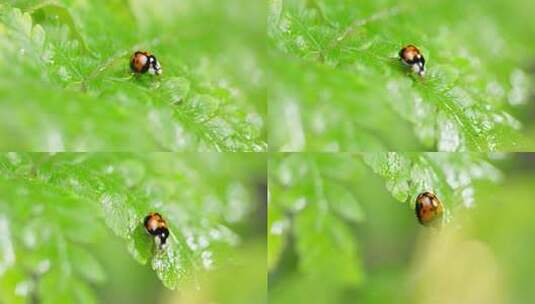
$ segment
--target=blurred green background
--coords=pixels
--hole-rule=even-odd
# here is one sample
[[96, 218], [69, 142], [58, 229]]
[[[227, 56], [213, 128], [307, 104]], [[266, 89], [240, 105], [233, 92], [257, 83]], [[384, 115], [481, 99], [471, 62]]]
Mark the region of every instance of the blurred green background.
[[[385, 180], [372, 172], [362, 159], [369, 159], [373, 153], [358, 155], [341, 154], [337, 155], [304, 153], [270, 157], [268, 237], [269, 303], [530, 303], [534, 296], [531, 277], [535, 269], [532, 238], [535, 231], [534, 212], [535, 155], [526, 153], [491, 155], [472, 154], [472, 161], [454, 176], [447, 170], [456, 171], [453, 160], [462, 158], [467, 154], [449, 154], [446, 159], [439, 155], [411, 154], [411, 158], [425, 157], [432, 164], [434, 159], [442, 159], [443, 166], [434, 172], [449, 175], [447, 186], [466, 200], [444, 199], [444, 195], [439, 197], [446, 208], [447, 222], [439, 229], [424, 227], [418, 223], [414, 210], [413, 197], [401, 202], [393, 197], [385, 187]], [[491, 163], [500, 173], [494, 181], [486, 180], [481, 170]], [[409, 176], [399, 176], [400, 180], [415, 181], [415, 173]], [[471, 207], [465, 206], [471, 198]]]
[[[267, 303], [266, 252], [266, 158], [261, 154], [217, 153], [58, 153], [12, 153], [0, 154], [0, 274], [0, 304], [35, 303]], [[159, 212], [165, 219], [171, 233], [165, 249], [158, 250], [142, 225], [144, 217], [154, 211]]]
[[[6, 151], [20, 150], [31, 151], [261, 151], [267, 150], [265, 122], [266, 104], [265, 66], [267, 61], [265, 43], [265, 8], [256, 1], [233, 0], [229, 1], [161, 0], [57, 0], [8, 0], [0, 3], [0, 149]], [[129, 60], [133, 53], [143, 49], [154, 54], [162, 64], [162, 77], [134, 76], [129, 69]]]

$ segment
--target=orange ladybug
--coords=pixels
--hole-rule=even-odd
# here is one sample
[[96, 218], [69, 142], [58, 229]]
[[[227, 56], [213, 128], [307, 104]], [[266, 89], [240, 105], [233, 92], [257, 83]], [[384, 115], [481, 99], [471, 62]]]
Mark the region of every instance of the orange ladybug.
[[442, 204], [434, 193], [430, 192], [422, 192], [416, 199], [416, 205], [415, 209], [418, 220], [421, 224], [426, 226], [432, 224], [436, 223], [440, 223], [444, 212], [444, 208]]
[[419, 76], [423, 77], [425, 74], [425, 59], [418, 48], [413, 45], [407, 45], [400, 50], [399, 55], [400, 58], [403, 63], [411, 68], [413, 72], [417, 73]]
[[166, 241], [169, 236], [169, 231], [166, 222], [160, 214], [155, 212], [153, 212], [148, 214], [144, 220], [144, 226], [147, 232], [151, 235], [155, 237], [155, 240], [159, 248], [162, 248], [166, 243]]
[[136, 51], [133, 55], [130, 62], [130, 66], [132, 70], [136, 73], [140, 73], [142, 74], [148, 72], [151, 74], [159, 75], [163, 72], [158, 61], [155, 56], [147, 52], [141, 51]]

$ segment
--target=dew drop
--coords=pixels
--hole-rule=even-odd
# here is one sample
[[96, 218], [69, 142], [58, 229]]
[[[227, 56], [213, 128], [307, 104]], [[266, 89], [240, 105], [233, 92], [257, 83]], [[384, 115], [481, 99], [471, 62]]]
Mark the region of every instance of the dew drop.
[[306, 47], [306, 42], [303, 36], [298, 36], [296, 39], [296, 43], [297, 47], [301, 49], [302, 50], [304, 50]]
[[488, 84], [487, 83], [486, 90], [487, 94], [488, 94], [495, 97], [495, 98], [500, 99], [505, 95], [505, 91], [503, 87], [496, 81], [493, 81]]
[[213, 255], [211, 251], [203, 251], [201, 254], [202, 263], [204, 268], [204, 269], [208, 270], [212, 269], [213, 265], [213, 259], [212, 257]]
[[386, 188], [391, 192], [393, 197], [397, 200], [402, 202], [406, 200], [408, 195], [409, 187], [408, 183], [404, 180], [397, 180], [395, 181], [390, 181], [386, 182]]
[[45, 260], [40, 261], [36, 269], [39, 274], [43, 274], [47, 272], [50, 268], [50, 266], [51, 264], [49, 259], [45, 259]]
[[529, 93], [529, 82], [528, 78], [524, 72], [519, 69], [515, 69], [512, 73], [510, 77], [510, 81], [512, 88], [508, 95], [508, 100], [511, 105], [518, 105], [523, 104], [527, 101]]
[[71, 79], [71, 75], [70, 74], [64, 66], [60, 66], [58, 70], [58, 75], [62, 81], [66, 82], [70, 80]]
[[291, 170], [288, 165], [283, 162], [279, 167], [278, 174], [279, 182], [283, 185], [287, 186], [291, 184], [293, 180], [293, 175]]
[[301, 115], [300, 111], [299, 106], [296, 102], [292, 100], [287, 102], [284, 107], [283, 114], [283, 119], [285, 123], [286, 129], [292, 131], [287, 133], [289, 137], [287, 143], [281, 147], [281, 151], [291, 152], [295, 152], [303, 150], [305, 145], [305, 137], [301, 119]]
[[269, 2], [269, 18], [270, 24], [277, 24], [279, 21], [282, 12], [283, 6], [283, 1], [281, 0], [274, 0]]
[[141, 162], [131, 159], [130, 160], [126, 160], [120, 163], [117, 167], [118, 172], [122, 177], [127, 187], [131, 188], [132, 187], [140, 183], [143, 179], [145, 175], [145, 167]]
[[280, 21], [279, 24], [279, 28], [281, 32], [285, 33], [289, 33], [290, 31], [290, 22], [287, 18], [283, 17]]
[[[433, 190], [432, 182], [434, 179], [434, 175], [431, 170], [427, 167], [423, 166], [416, 162], [411, 169], [410, 176], [412, 183], [412, 190], [416, 190], [414, 192], [418, 192], [425, 190]], [[411, 204], [413, 201], [411, 199]]]
[[175, 136], [174, 137], [175, 139], [174, 144], [177, 149], [178, 150], [182, 150], [188, 147], [190, 142], [192, 141], [192, 140], [191, 136], [187, 133], [183, 126], [179, 123], [174, 123], [174, 132]]
[[209, 233], [209, 234], [211, 238], [211, 239], [216, 240], [220, 240], [222, 238], [222, 234], [219, 230], [215, 229], [211, 229]]
[[103, 211], [106, 216], [104, 218], [107, 225], [118, 235], [125, 238], [129, 237], [131, 231], [133, 231], [138, 223], [136, 215], [132, 209], [126, 204], [126, 194], [110, 193], [105, 193], [101, 195], [100, 201], [103, 207]]
[[236, 182], [231, 184], [227, 190], [227, 207], [224, 216], [227, 221], [231, 223], [237, 222], [243, 218], [249, 209], [249, 197], [246, 188], [240, 183]]
[[320, 134], [324, 132], [326, 129], [326, 123], [324, 117], [324, 113], [320, 112], [321, 111], [317, 111], [313, 114], [312, 119], [312, 129], [316, 134]]
[[198, 241], [199, 247], [200, 249], [204, 249], [208, 247], [210, 245], [210, 241], [204, 236], [200, 236]]
[[284, 231], [288, 228], [289, 224], [287, 220], [285, 219], [283, 220], [281, 220], [273, 222], [271, 225], [270, 233], [274, 235], [282, 235]]
[[294, 209], [295, 211], [299, 211], [305, 208], [307, 201], [305, 197], [301, 197], [297, 199], [294, 204]]
[[51, 130], [46, 134], [47, 146], [47, 151], [52, 152], [60, 152], [65, 150], [64, 145], [62, 133], [58, 130], [53, 129], [55, 130]]
[[463, 199], [463, 203], [465, 207], [469, 208], [473, 206], [474, 202], [474, 190], [472, 187], [468, 187], [464, 189], [463, 190], [461, 194], [461, 195]]
[[167, 249], [159, 251], [152, 259], [152, 267], [164, 285], [165, 286], [170, 289], [174, 289], [180, 281], [184, 279], [186, 272], [185, 268], [181, 265], [181, 261], [179, 256], [175, 252], [176, 249], [173, 247], [168, 247]]
[[[198, 248], [198, 246], [195, 240], [195, 237], [191, 234], [186, 237], [186, 243], [191, 250], [196, 251]], [[186, 234], [185, 231], [184, 234]]]
[[14, 152], [8, 152], [7, 155], [7, 157], [11, 164], [15, 166], [19, 165], [21, 162], [21, 158], [18, 153]]
[[32, 230], [28, 227], [26, 227], [23, 232], [22, 237], [24, 244], [27, 248], [31, 249], [35, 247], [37, 243], [37, 240], [34, 231]]
[[0, 214], [0, 276], [9, 268], [14, 265], [15, 261], [15, 254], [11, 240], [8, 221], [6, 217]]
[[109, 165], [104, 168], [104, 173], [107, 174], [111, 174], [113, 173], [115, 169], [113, 165]]
[[442, 151], [449, 152], [455, 151], [459, 149], [461, 142], [460, 134], [456, 126], [453, 121], [445, 117], [445, 115], [441, 114], [438, 119], [439, 132], [438, 151]]
[[22, 297], [26, 297], [30, 292], [33, 288], [33, 285], [31, 281], [26, 280], [16, 284], [15, 289], [15, 294]]
[[162, 88], [163, 93], [165, 94], [171, 104], [178, 104], [184, 101], [187, 97], [189, 93], [190, 89], [190, 82], [188, 79], [181, 77], [174, 77], [169, 79], [163, 83]]

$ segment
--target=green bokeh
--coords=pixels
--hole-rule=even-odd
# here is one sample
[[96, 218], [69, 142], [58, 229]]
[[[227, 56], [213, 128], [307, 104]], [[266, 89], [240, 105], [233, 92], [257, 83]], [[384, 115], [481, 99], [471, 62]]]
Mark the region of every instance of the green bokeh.
[[[117, 301], [123, 303], [189, 303], [209, 301], [220, 303], [266, 303], [265, 232], [266, 160], [263, 154], [229, 153], [61, 153], [10, 153], [0, 155], [0, 299], [0, 303], [107, 303]], [[144, 230], [143, 219], [148, 213], [156, 211], [163, 215], [171, 232], [165, 248], [158, 248], [153, 237]], [[242, 289], [239, 293], [234, 292], [233, 284], [239, 284]], [[232, 280], [223, 279], [232, 276]]]
[[[447, 220], [440, 229], [422, 226], [417, 220], [412, 201], [399, 201], [386, 180], [373, 172], [361, 159], [379, 158], [374, 153], [329, 155], [329, 154], [301, 153], [270, 158], [270, 202], [268, 232], [269, 299], [271, 303], [294, 303], [299, 302], [332, 303], [524, 303], [533, 298], [530, 278], [534, 270], [531, 239], [535, 228], [532, 218], [535, 208], [532, 203], [535, 191], [531, 185], [535, 180], [535, 156], [531, 153], [522, 153], [497, 155], [471, 154], [468, 162], [468, 154], [456, 153], [439, 155], [407, 154], [411, 158], [425, 157], [431, 161], [440, 159], [440, 167], [433, 169], [449, 176], [447, 180], [437, 181], [448, 195], [440, 197], [446, 209]], [[316, 174], [310, 174], [310, 166], [317, 166], [324, 188], [329, 180], [349, 190], [354, 199], [342, 202], [359, 206], [365, 218], [357, 222], [346, 220], [329, 204], [323, 209], [321, 201], [306, 186], [309, 180], [313, 185]], [[332, 228], [326, 218], [337, 218], [352, 235], [350, 239], [328, 236]], [[320, 247], [326, 238], [330, 240], [333, 251], [319, 256], [312, 245], [307, 252], [300, 249], [303, 238], [308, 242]], [[299, 218], [317, 208], [321, 209], [309, 227], [321, 227], [304, 231], [298, 229]], [[343, 280], [345, 274], [336, 270], [345, 268], [360, 272], [361, 280], [354, 282]], [[501, 172], [498, 179], [491, 178], [484, 172], [490, 163]], [[419, 177], [412, 175], [394, 176], [390, 182], [413, 181]], [[395, 169], [384, 159], [384, 169], [394, 173], [401, 168]], [[350, 259], [345, 258], [348, 246], [357, 249]], [[306, 204], [296, 204], [298, 198], [306, 198]], [[331, 266], [330, 271], [323, 268], [323, 264]]]
[[[271, 0], [268, 27], [270, 58], [276, 64], [270, 65], [269, 100], [269, 149], [273, 151], [356, 151], [531, 151], [535, 147], [533, 139], [533, 94], [535, 79], [533, 75], [535, 44], [531, 38], [535, 33], [535, 27], [528, 12], [535, 10], [533, 2], [524, 0], [503, 1], [499, 0], [451, 1], [385, 1]], [[411, 74], [398, 59], [398, 51], [408, 43], [418, 46], [426, 59], [427, 75], [422, 78]]]
[[[249, 1], [203, 1], [135, 0], [61, 1], [10, 1], [0, 4], [0, 150], [64, 151], [266, 151], [266, 133], [264, 120], [266, 115], [265, 64], [265, 12], [262, 6]], [[136, 50], [146, 50], [156, 55], [163, 68], [163, 74], [159, 77], [133, 75], [129, 68], [129, 58]]]

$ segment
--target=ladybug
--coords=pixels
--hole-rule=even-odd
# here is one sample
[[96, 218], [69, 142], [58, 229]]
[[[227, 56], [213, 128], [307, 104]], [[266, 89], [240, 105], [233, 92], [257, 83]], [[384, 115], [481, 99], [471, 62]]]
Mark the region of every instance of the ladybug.
[[148, 72], [153, 75], [159, 75], [163, 72], [158, 61], [155, 56], [147, 52], [140, 51], [136, 51], [133, 55], [130, 62], [130, 66], [132, 70], [136, 73], [140, 73], [142, 74]]
[[425, 74], [425, 59], [418, 48], [413, 45], [408, 45], [404, 47], [399, 51], [399, 57], [403, 63], [411, 68], [413, 72], [417, 73], [422, 78]]
[[155, 237], [155, 241], [159, 248], [164, 248], [162, 247], [166, 245], [166, 241], [169, 236], [169, 230], [166, 222], [160, 214], [155, 212], [152, 212], [147, 215], [144, 220], [144, 226], [147, 232], [151, 235]]
[[415, 209], [418, 220], [421, 224], [426, 226], [432, 224], [436, 223], [440, 223], [444, 213], [444, 208], [442, 204], [434, 193], [430, 192], [422, 192], [416, 199], [416, 205]]

